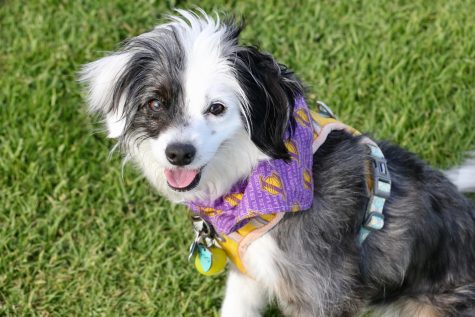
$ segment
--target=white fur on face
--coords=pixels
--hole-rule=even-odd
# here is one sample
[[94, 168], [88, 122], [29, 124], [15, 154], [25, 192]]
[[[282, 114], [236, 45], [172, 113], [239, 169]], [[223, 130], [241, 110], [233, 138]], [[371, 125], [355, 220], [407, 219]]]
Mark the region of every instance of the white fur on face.
[[[260, 160], [269, 159], [254, 144], [246, 131], [247, 121], [243, 121], [249, 108], [246, 96], [237, 79], [232, 66], [226, 58], [234, 48], [226, 39], [226, 26], [204, 15], [200, 17], [186, 11], [180, 11], [181, 17], [171, 17], [172, 23], [159, 26], [155, 29], [173, 29], [184, 56], [183, 71], [180, 77], [183, 95], [182, 119], [171, 125], [156, 136], [137, 143], [135, 138], [124, 139], [127, 156], [138, 165], [146, 177], [159, 191], [162, 195], [175, 202], [192, 201], [212, 201], [226, 193], [239, 180], [248, 176]], [[123, 103], [127, 96], [122, 96], [117, 111], [108, 112], [115, 84], [135, 51], [108, 56], [86, 66], [82, 71], [81, 80], [90, 84], [89, 101], [91, 110], [104, 113], [110, 138], [118, 138], [124, 135], [125, 123], [123, 112]], [[164, 169], [175, 167], [166, 159], [165, 150], [169, 144], [179, 142], [192, 144], [196, 149], [195, 160], [185, 168], [194, 169], [203, 168], [200, 181], [197, 187], [187, 192], [177, 192], [169, 187], [164, 175]], [[227, 108], [221, 116], [214, 116], [205, 112], [213, 102], [219, 102]], [[155, 37], [157, 33], [152, 31], [139, 36], [139, 38]]]
[[[122, 95], [116, 111], [110, 111], [115, 84], [135, 52], [140, 52], [140, 48], [114, 54], [87, 65], [83, 68], [80, 79], [88, 85], [90, 111], [103, 113], [108, 131], [108, 136], [126, 142], [124, 147], [128, 159], [132, 159], [142, 170], [149, 181], [165, 196], [175, 202], [199, 200], [213, 200], [225, 194], [238, 180], [248, 176], [259, 160], [268, 159], [252, 142], [245, 128], [248, 123], [243, 121], [249, 109], [246, 96], [237, 79], [232, 66], [226, 58], [235, 47], [226, 39], [227, 26], [201, 12], [201, 17], [186, 11], [178, 10], [181, 16], [170, 17], [171, 23], [158, 26], [155, 30], [168, 29], [173, 31], [184, 56], [183, 72], [180, 78], [184, 98], [181, 124], [171, 125], [156, 137], [139, 142], [132, 138], [122, 139], [126, 123], [123, 104], [127, 96]], [[186, 168], [195, 169], [203, 167], [200, 181], [197, 187], [187, 192], [176, 192], [168, 186], [164, 174], [164, 169], [173, 167], [166, 158], [165, 149], [171, 142], [185, 142], [194, 145], [197, 151], [194, 161]], [[225, 114], [218, 116], [204, 113], [213, 102], [222, 103], [226, 108]], [[151, 32], [141, 34], [138, 38], [156, 37], [160, 32]]]
[[248, 135], [244, 130], [238, 130], [235, 134], [231, 136], [222, 143], [217, 151], [207, 163], [202, 172], [201, 179], [197, 187], [187, 192], [178, 192], [170, 188], [164, 175], [164, 168], [156, 158], [154, 151], [159, 151], [159, 148], [152, 149], [153, 140], [146, 140], [137, 147], [134, 145], [129, 146], [131, 156], [142, 170], [147, 178], [152, 184], [156, 188], [166, 197], [174, 202], [193, 201], [197, 200], [202, 201], [213, 201], [228, 192], [233, 185], [239, 180], [249, 175], [258, 161], [266, 159], [266, 156], [253, 144]]

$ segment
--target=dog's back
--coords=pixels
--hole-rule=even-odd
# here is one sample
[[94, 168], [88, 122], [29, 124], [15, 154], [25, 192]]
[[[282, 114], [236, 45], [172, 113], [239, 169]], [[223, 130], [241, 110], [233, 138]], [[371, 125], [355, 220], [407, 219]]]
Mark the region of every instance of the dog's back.
[[[340, 316], [345, 313], [352, 315], [364, 305], [369, 304], [375, 316], [475, 316], [475, 204], [460, 193], [454, 185], [440, 172], [429, 167], [414, 155], [396, 146], [386, 143], [379, 144], [388, 162], [393, 181], [391, 195], [384, 210], [385, 228], [371, 233], [360, 248], [354, 242], [364, 217], [365, 193], [365, 151], [358, 139], [345, 133], [334, 132], [314, 156], [315, 204], [308, 214], [289, 215], [273, 234], [280, 247], [291, 258], [313, 263], [305, 273], [302, 265], [296, 265], [286, 269], [285, 275], [300, 283], [293, 283], [290, 302], [299, 302], [298, 308], [288, 304], [287, 308], [291, 314], [307, 304], [309, 311], [320, 309], [311, 305], [327, 307], [324, 316]], [[313, 294], [313, 302], [306, 302], [306, 294]], [[325, 302], [325, 298], [338, 298], [338, 301]], [[293, 238], [287, 235], [293, 231]]]
[[[460, 193], [454, 185], [440, 172], [429, 167], [413, 155], [397, 147], [386, 144], [381, 147], [388, 159], [388, 164], [394, 179], [392, 197], [388, 202], [385, 214], [387, 224], [385, 230], [374, 233], [363, 247], [365, 273], [380, 290], [372, 301], [382, 304], [393, 302], [386, 313], [399, 309], [401, 316], [429, 316], [475, 316], [474, 306], [475, 302], [475, 204]], [[386, 272], [388, 267], [398, 268], [400, 276], [387, 276]], [[463, 177], [463, 188], [467, 189], [475, 184], [475, 178], [472, 178], [472, 184], [468, 186], [468, 177]], [[475, 173], [475, 169], [464, 166], [465, 172]]]

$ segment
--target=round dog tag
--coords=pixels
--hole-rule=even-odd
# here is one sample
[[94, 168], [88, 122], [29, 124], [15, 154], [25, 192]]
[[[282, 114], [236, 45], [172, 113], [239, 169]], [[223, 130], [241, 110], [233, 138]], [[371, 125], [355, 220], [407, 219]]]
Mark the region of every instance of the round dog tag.
[[198, 245], [196, 254], [195, 259], [195, 266], [198, 271], [199, 272], [204, 275], [209, 276], [215, 275], [220, 273], [224, 270], [226, 263], [226, 256], [225, 252], [221, 249], [216, 247], [207, 248], [202, 245]]

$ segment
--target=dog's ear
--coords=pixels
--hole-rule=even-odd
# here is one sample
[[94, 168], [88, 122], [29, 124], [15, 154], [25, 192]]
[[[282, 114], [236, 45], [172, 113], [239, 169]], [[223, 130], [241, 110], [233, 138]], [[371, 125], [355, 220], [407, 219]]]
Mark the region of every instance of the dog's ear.
[[118, 138], [123, 134], [125, 127], [126, 120], [124, 114], [123, 95], [119, 99], [115, 94], [115, 85], [126, 65], [130, 59], [129, 53], [119, 53], [104, 57], [94, 62], [84, 65], [79, 74], [79, 81], [85, 85], [88, 102], [89, 110], [94, 113], [99, 113], [104, 117], [108, 132], [108, 137], [113, 138]]
[[284, 134], [289, 124], [294, 125], [293, 118], [288, 116], [293, 112], [296, 97], [303, 96], [303, 87], [290, 70], [283, 65], [277, 63], [271, 55], [260, 52], [255, 47], [241, 47], [236, 53], [232, 62], [236, 70], [237, 76], [249, 103], [249, 112], [244, 114], [249, 125], [251, 139], [262, 152], [275, 159], [289, 160], [290, 156], [284, 144]]

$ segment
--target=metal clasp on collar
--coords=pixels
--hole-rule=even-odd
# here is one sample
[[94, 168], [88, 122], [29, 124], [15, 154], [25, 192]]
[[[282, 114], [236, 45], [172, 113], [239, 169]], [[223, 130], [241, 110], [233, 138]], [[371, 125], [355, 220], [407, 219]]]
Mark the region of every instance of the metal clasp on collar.
[[206, 248], [210, 248], [211, 246], [215, 245], [216, 241], [220, 241], [223, 239], [216, 232], [212, 226], [201, 217], [196, 215], [192, 215], [191, 218], [193, 230], [195, 234], [195, 238], [190, 246], [188, 259], [190, 261], [194, 254], [197, 249], [198, 245], [202, 245]]

